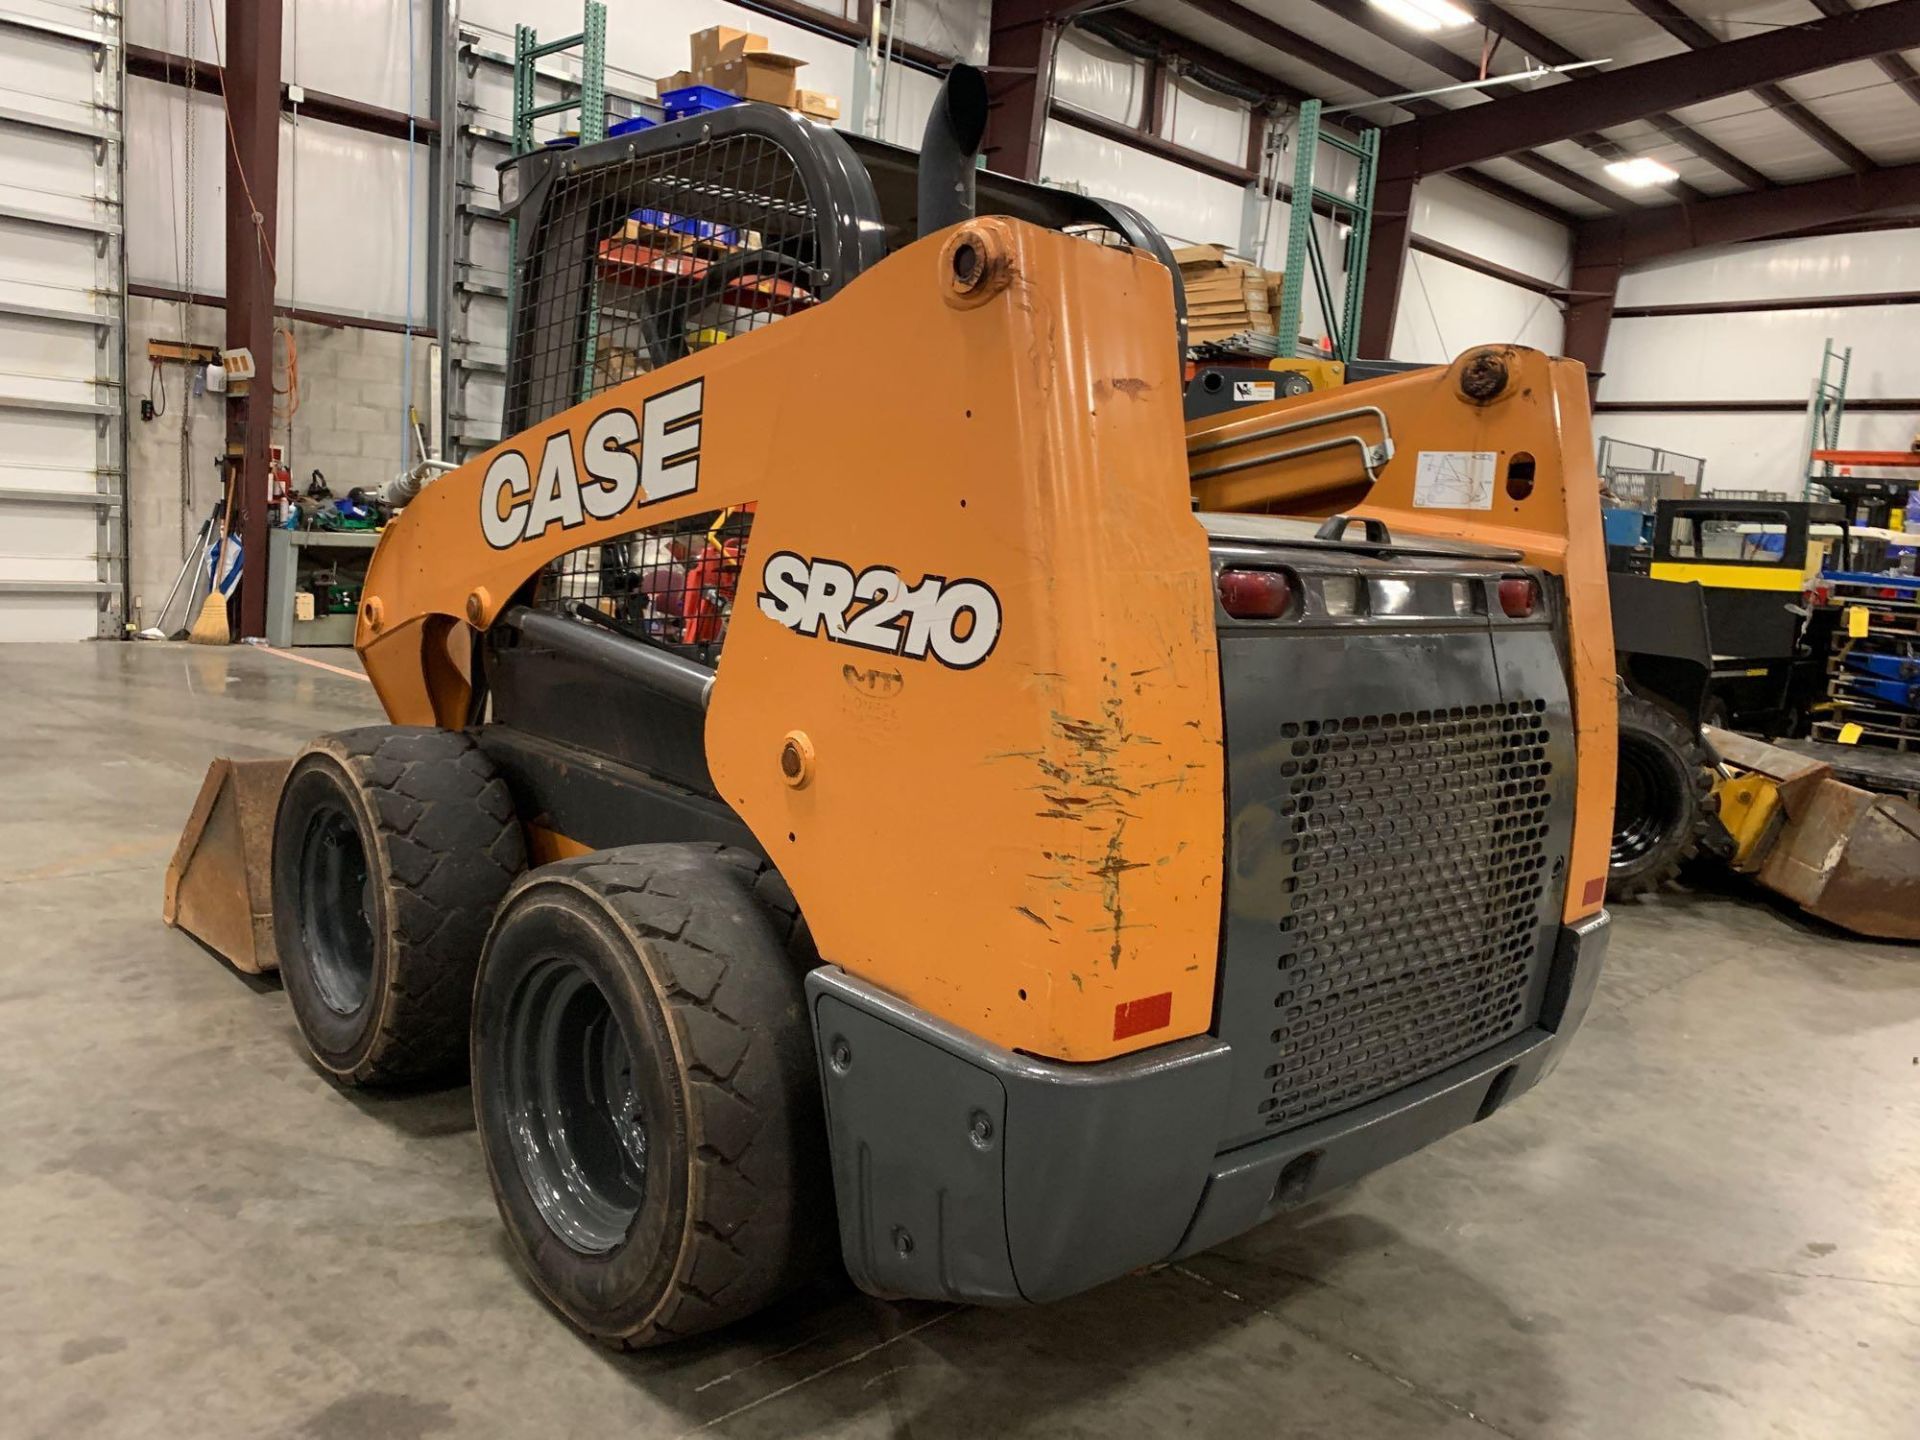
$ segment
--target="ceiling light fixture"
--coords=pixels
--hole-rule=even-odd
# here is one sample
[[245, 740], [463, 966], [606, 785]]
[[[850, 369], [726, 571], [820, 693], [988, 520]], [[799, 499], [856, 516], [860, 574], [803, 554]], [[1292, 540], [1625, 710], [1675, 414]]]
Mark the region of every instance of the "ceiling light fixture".
[[1412, 28], [1428, 33], [1457, 28], [1475, 23], [1473, 15], [1448, 0], [1369, 0], [1373, 6]]
[[1604, 168], [1607, 175], [1631, 188], [1644, 188], [1673, 182], [1679, 178], [1675, 170], [1663, 163], [1646, 156], [1609, 162]]

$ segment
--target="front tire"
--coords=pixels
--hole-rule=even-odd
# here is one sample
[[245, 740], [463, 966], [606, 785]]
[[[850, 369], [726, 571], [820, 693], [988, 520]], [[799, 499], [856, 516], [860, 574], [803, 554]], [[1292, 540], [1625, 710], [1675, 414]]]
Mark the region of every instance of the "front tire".
[[1608, 897], [1617, 901], [1653, 892], [1665, 886], [1698, 851], [1707, 834], [1712, 811], [1710, 759], [1699, 737], [1663, 708], [1639, 696], [1624, 692], [1620, 695], [1618, 775], [1608, 885]]
[[379, 726], [318, 737], [295, 759], [282, 789], [274, 830], [273, 881], [275, 936], [283, 979], [301, 1033], [316, 1062], [342, 1084], [363, 1085], [417, 1081], [457, 1074], [464, 1062], [473, 978], [492, 913], [525, 862], [524, 843], [505, 783], [469, 736], [437, 729]]
[[729, 1324], [763, 1307], [816, 1273], [835, 1231], [819, 1085], [801, 977], [811, 952], [784, 887], [764, 861], [721, 847], [658, 845], [604, 851], [530, 871], [502, 905], [486, 944], [475, 994], [472, 1046], [475, 1105], [489, 1176], [512, 1245], [541, 1292], [580, 1330], [619, 1349], [650, 1346]]

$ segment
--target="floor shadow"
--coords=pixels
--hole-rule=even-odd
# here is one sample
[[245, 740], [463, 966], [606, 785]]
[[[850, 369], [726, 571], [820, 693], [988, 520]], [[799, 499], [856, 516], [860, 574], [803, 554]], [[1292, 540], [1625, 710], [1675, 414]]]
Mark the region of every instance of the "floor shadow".
[[[995, 1309], [871, 1299], [844, 1282], [803, 1296], [716, 1335], [637, 1355], [601, 1352], [606, 1364], [694, 1429], [734, 1437], [885, 1433], [931, 1440], [1031, 1434], [1061, 1437], [1182, 1432], [1217, 1435], [1365, 1434], [1372, 1440], [1439, 1433], [1488, 1403], [1481, 1380], [1493, 1376], [1513, 1424], [1533, 1424], [1554, 1412], [1562, 1394], [1533, 1325], [1483, 1282], [1374, 1218], [1310, 1206], [1203, 1257], [1133, 1275], [1050, 1307]], [[1355, 1256], [1395, 1251], [1397, 1267], [1420, 1278], [1419, 1291], [1446, 1295], [1447, 1324], [1482, 1350], [1482, 1365], [1413, 1375], [1379, 1321], [1401, 1322], [1343, 1285], [1342, 1275]]]

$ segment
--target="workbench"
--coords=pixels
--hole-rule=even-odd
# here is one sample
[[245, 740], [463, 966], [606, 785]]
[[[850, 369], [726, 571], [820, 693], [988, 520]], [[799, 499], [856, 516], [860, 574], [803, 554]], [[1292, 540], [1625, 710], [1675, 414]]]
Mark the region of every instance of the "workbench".
[[[289, 530], [276, 528], [269, 532], [266, 638], [272, 646], [351, 646], [356, 618], [354, 614], [320, 615], [308, 621], [294, 619], [295, 595], [301, 587], [301, 559], [304, 551], [327, 550], [371, 552], [379, 540], [378, 531]], [[332, 556], [322, 563], [333, 563]]]

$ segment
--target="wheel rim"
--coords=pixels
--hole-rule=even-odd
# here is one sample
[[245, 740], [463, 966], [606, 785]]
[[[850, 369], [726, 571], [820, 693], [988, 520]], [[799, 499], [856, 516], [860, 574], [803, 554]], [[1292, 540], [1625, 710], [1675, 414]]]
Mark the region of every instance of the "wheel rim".
[[621, 1244], [644, 1199], [649, 1136], [634, 1080], [632, 1054], [602, 990], [578, 964], [552, 956], [527, 972], [508, 1006], [504, 1076], [513, 1148], [526, 1187], [550, 1229], [577, 1252], [600, 1255]]
[[1646, 742], [1623, 736], [1618, 758], [1615, 817], [1610, 861], [1615, 869], [1634, 864], [1651, 854], [1680, 823], [1682, 800], [1668, 781], [1671, 771], [1662, 754]]
[[358, 828], [346, 809], [325, 804], [313, 812], [303, 838], [300, 862], [300, 908], [304, 945], [313, 982], [323, 1002], [339, 1015], [352, 1015], [364, 1005], [371, 989], [374, 962], [373, 903], [370, 873]]

